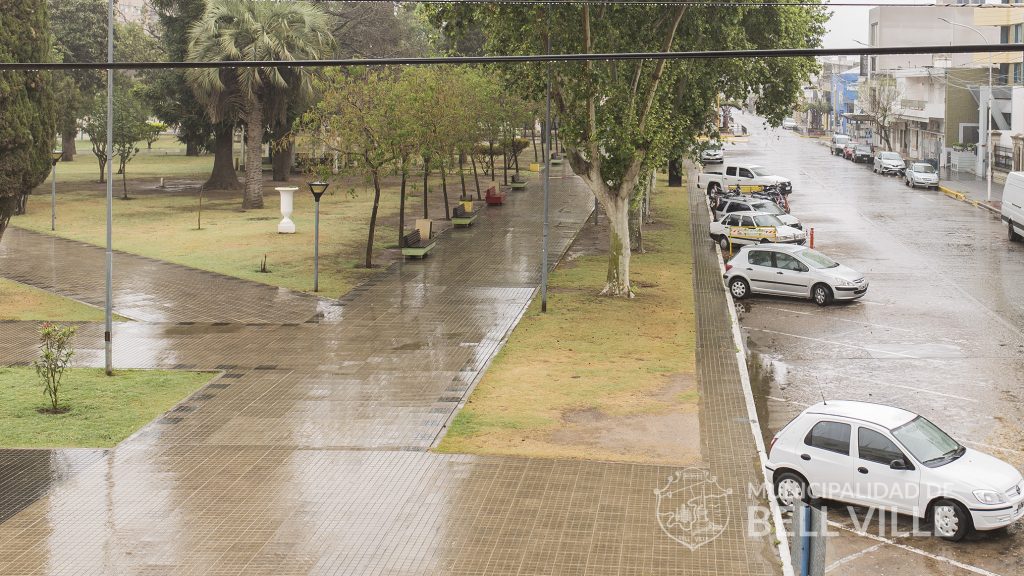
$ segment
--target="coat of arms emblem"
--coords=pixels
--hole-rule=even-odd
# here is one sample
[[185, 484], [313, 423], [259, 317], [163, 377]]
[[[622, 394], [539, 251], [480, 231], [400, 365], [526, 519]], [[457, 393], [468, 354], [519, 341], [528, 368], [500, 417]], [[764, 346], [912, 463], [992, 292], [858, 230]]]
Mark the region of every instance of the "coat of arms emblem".
[[659, 525], [665, 534], [693, 551], [714, 540], [724, 532], [729, 520], [729, 510], [725, 497], [732, 494], [732, 489], [723, 489], [709, 471], [693, 468], [686, 468], [676, 472], [667, 478], [667, 483], [663, 488], [654, 490], [657, 500], [657, 509], [656, 513]]

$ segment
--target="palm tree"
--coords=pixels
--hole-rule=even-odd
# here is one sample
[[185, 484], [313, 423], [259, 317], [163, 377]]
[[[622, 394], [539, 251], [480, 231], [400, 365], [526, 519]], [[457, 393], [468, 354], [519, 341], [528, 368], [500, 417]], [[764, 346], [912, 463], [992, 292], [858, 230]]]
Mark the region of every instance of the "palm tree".
[[[322, 59], [332, 53], [334, 45], [329, 17], [318, 7], [306, 2], [286, 2], [247, 0], [221, 0], [209, 3], [203, 15], [190, 29], [188, 59], [195, 62], [234, 61], [308, 60]], [[247, 141], [243, 208], [262, 208], [262, 147], [266, 116], [282, 109], [280, 105], [282, 99], [312, 97], [311, 74], [301, 67], [250, 67], [194, 69], [187, 71], [186, 78], [214, 121], [218, 121], [236, 110], [246, 125]]]

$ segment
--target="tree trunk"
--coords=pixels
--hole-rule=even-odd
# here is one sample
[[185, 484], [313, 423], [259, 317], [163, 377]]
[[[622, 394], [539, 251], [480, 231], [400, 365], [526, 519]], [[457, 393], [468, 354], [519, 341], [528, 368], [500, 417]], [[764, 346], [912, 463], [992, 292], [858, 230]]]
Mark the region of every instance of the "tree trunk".
[[531, 140], [533, 144], [533, 148], [535, 157], [535, 162], [538, 163], [540, 162], [538, 148], [537, 144], [536, 129], [531, 127]]
[[[285, 146], [276, 148], [273, 157], [273, 180], [277, 181], [286, 182], [289, 180], [294, 157], [294, 143], [290, 138]], [[274, 141], [278, 142], [282, 139], [288, 136], [292, 129], [293, 122], [289, 119], [282, 123], [277, 123], [273, 135]]]
[[398, 244], [400, 249], [405, 247], [404, 233], [405, 225], [406, 186], [407, 178], [407, 159], [403, 157], [401, 161], [400, 203], [399, 218]]
[[481, 200], [481, 192], [478, 172], [477, 167], [475, 160], [475, 156], [470, 153], [470, 157], [473, 170], [476, 188], [476, 192], [477, 200]]
[[9, 223], [10, 219], [15, 213], [19, 200], [17, 195], [5, 195], [0, 197], [0, 240], [2, 240], [3, 235]]
[[104, 158], [97, 156], [97, 160], [99, 165], [100, 176], [99, 183], [106, 183], [106, 161]]
[[644, 253], [643, 242], [643, 202], [641, 198], [636, 207], [630, 209], [629, 217], [630, 231], [630, 244], [631, 252], [640, 253]]
[[188, 140], [185, 142], [186, 146], [186, 151], [185, 153], [187, 157], [194, 157], [200, 155], [200, 151], [199, 146], [194, 140]]
[[381, 191], [378, 169], [373, 169], [372, 176], [375, 192], [370, 221], [368, 235], [367, 245], [365, 257], [365, 267], [368, 269], [372, 268], [372, 253], [374, 240], [375, 228]]
[[610, 242], [606, 285], [600, 294], [612, 296], [634, 297], [630, 287], [629, 270], [630, 259], [629, 204], [627, 191], [619, 189], [619, 195], [605, 195], [603, 205], [610, 227]]
[[122, 165], [121, 170], [123, 190], [123, 194], [122, 199], [127, 200], [129, 199], [126, 181], [126, 172], [125, 167], [126, 166]]
[[227, 190], [236, 190], [241, 188], [235, 171], [233, 153], [233, 135], [234, 127], [230, 125], [218, 125], [215, 129], [214, 162], [211, 174], [204, 185], [206, 189]]
[[492, 180], [495, 179], [495, 174], [496, 166], [494, 160], [494, 145], [493, 141], [489, 141], [489, 151], [491, 172], [491, 176]]
[[[514, 173], [518, 175], [520, 171], [519, 163], [518, 158], [518, 152], [514, 152], [513, 162], [514, 168]], [[515, 147], [514, 145], [513, 150]]]
[[62, 151], [63, 153], [61, 161], [66, 162], [70, 162], [74, 160], [75, 153], [77, 155], [76, 139], [77, 131], [73, 130], [64, 132], [61, 136], [62, 144]]
[[443, 163], [441, 166], [442, 188], [444, 203], [445, 217], [446, 221], [451, 219], [451, 215], [450, 211], [448, 194], [446, 184], [446, 169]]
[[263, 118], [262, 102], [257, 101], [251, 104], [251, 108], [246, 118], [247, 126], [247, 155], [245, 167], [245, 189], [243, 203], [243, 209], [259, 209], [264, 207], [262, 184], [262, 152]]
[[25, 215], [27, 212], [27, 200], [29, 195], [27, 191], [23, 191], [16, 196], [14, 215]]
[[459, 155], [459, 168], [461, 183], [461, 198], [467, 198], [466, 187], [466, 182], [464, 170], [464, 162], [465, 154], [460, 152]]
[[423, 219], [429, 219], [428, 210], [428, 190], [429, 164], [430, 160], [428, 156], [423, 156], [424, 163], [423, 164]]
[[508, 186], [508, 178], [509, 156], [509, 150], [505, 149], [507, 150], [503, 150], [503, 179], [504, 185]]

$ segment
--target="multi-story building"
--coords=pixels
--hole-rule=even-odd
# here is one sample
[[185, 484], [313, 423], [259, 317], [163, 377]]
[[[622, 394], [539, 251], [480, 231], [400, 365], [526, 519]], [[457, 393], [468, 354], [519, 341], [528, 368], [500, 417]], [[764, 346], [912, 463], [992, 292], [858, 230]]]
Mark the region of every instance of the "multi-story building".
[[[978, 86], [977, 90], [981, 104], [977, 121], [982, 143], [978, 150], [977, 166], [980, 172], [987, 169], [988, 151], [984, 145], [987, 126], [991, 131], [994, 180], [1002, 180], [1008, 170], [1021, 170], [1024, 165], [1024, 85], [1024, 64], [1020, 50], [978, 55], [978, 60], [999, 66], [993, 80], [994, 87], [991, 92], [992, 112], [988, 112], [989, 92], [987, 84]], [[1013, 0], [997, 5], [986, 5], [973, 9], [973, 24], [975, 29], [997, 36], [995, 41], [1003, 44], [1024, 42], [1024, 4], [1019, 0]]]
[[[953, 148], [959, 144], [977, 144], [979, 132], [977, 121], [981, 96], [976, 86], [989, 74], [985, 64], [972, 54], [939, 54], [885, 55], [872, 56], [867, 59], [868, 90], [885, 82], [892, 82], [895, 86], [888, 101], [876, 99], [875, 105], [887, 107], [894, 117], [889, 130], [889, 139], [893, 149], [911, 159], [929, 160], [940, 166], [946, 165], [952, 157]], [[937, 44], [940, 37], [943, 44], [973, 44], [999, 41], [998, 31], [993, 30], [975, 30], [971, 28], [976, 10], [964, 6], [937, 5], [925, 7], [881, 6], [871, 9], [869, 16], [869, 44], [875, 47]], [[873, 143], [883, 145], [883, 139], [876, 129]], [[978, 167], [957, 163], [958, 167], [973, 169]], [[864, 110], [870, 118], [874, 111]]]

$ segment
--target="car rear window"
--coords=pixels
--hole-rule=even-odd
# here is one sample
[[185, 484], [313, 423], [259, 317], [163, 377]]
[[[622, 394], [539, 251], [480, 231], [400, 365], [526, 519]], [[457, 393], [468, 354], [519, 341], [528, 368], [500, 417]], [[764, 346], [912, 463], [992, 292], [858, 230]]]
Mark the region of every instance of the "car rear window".
[[845, 455], [849, 455], [851, 428], [850, 424], [830, 421], [820, 421], [808, 433], [803, 442], [809, 446], [838, 453]]

